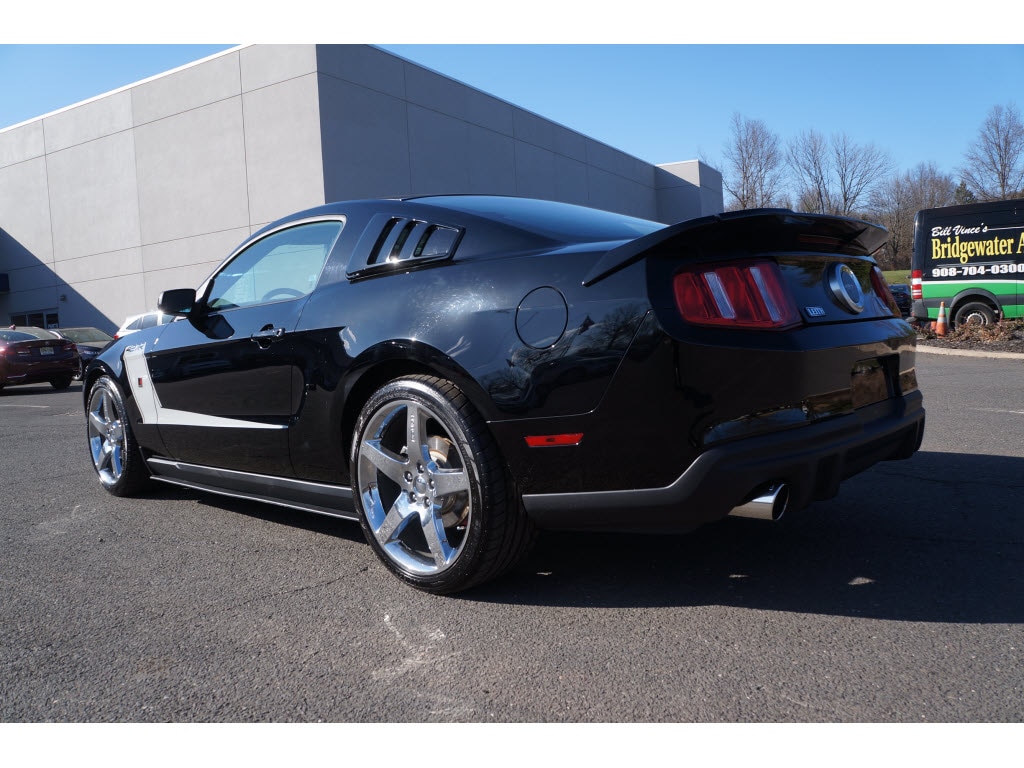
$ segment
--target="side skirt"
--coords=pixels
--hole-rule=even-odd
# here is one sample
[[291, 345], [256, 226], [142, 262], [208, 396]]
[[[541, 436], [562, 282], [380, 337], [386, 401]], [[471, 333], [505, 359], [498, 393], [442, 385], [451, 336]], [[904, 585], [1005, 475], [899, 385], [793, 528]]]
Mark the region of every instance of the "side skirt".
[[327, 485], [292, 479], [269, 476], [197, 465], [157, 458], [148, 458], [147, 463], [154, 480], [230, 497], [256, 501], [349, 520], [358, 520], [354, 507], [352, 489], [348, 487]]

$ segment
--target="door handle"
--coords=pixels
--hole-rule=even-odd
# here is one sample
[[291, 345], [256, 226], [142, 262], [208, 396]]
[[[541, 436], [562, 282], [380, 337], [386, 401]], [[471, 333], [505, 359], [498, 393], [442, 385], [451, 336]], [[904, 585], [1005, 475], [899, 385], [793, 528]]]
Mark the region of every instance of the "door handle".
[[251, 334], [250, 339], [256, 342], [262, 346], [267, 343], [280, 338], [286, 333], [284, 327], [274, 327], [268, 324], [258, 331]]

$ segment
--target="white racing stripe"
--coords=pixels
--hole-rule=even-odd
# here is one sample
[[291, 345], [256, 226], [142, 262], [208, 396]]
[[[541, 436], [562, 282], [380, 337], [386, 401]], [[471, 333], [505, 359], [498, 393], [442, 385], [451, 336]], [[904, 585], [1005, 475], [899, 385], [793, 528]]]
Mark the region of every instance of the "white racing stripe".
[[273, 430], [286, 429], [285, 425], [275, 425], [247, 421], [167, 408], [163, 407], [153, 385], [149, 369], [145, 357], [145, 343], [127, 347], [123, 354], [123, 359], [133, 393], [144, 423], [168, 425]]

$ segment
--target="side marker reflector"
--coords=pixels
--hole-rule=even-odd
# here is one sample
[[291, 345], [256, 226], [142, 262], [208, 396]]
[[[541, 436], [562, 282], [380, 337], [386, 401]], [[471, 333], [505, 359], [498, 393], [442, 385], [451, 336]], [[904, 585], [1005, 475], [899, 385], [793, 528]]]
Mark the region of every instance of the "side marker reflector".
[[527, 436], [524, 438], [528, 446], [532, 448], [563, 446], [575, 446], [581, 444], [583, 437], [583, 433], [570, 433], [566, 434]]

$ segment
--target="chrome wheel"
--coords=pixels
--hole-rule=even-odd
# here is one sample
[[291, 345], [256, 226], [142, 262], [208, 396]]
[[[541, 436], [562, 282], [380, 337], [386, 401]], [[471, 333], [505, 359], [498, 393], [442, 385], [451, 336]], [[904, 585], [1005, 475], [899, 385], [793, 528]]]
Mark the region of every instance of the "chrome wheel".
[[399, 569], [414, 576], [434, 576], [451, 568], [465, 547], [474, 512], [469, 472], [464, 458], [449, 429], [434, 410], [413, 399], [395, 399], [383, 404], [369, 416], [358, 443], [356, 472], [359, 496], [367, 525], [381, 551]]
[[113, 393], [107, 386], [97, 385], [90, 395], [87, 418], [88, 422], [88, 441], [94, 466], [102, 484], [109, 487], [118, 483], [124, 473], [125, 457], [127, 450], [126, 431], [123, 422], [123, 417]]
[[110, 493], [117, 496], [130, 496], [146, 487], [150, 481], [149, 473], [132, 429], [122, 392], [116, 381], [108, 376], [102, 376], [89, 388], [87, 403], [87, 439], [93, 464], [102, 485]]
[[355, 504], [367, 542], [385, 566], [401, 580], [419, 589], [438, 594], [448, 594], [474, 587], [509, 570], [525, 555], [534, 539], [535, 529], [523, 510], [514, 484], [487, 424], [465, 394], [453, 382], [429, 375], [412, 375], [385, 383], [367, 399], [356, 421], [350, 456]]

